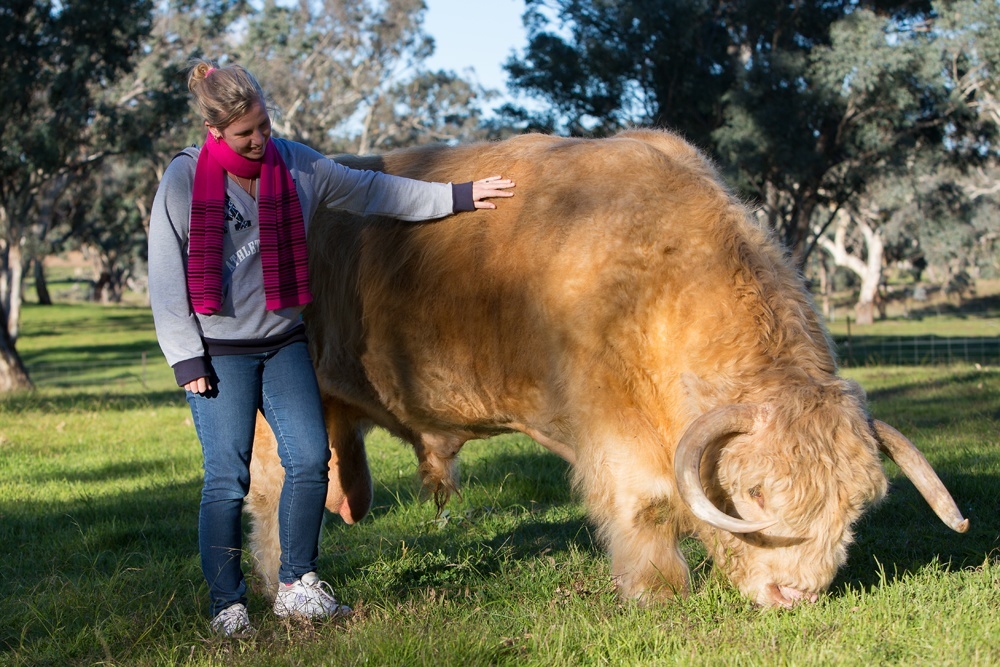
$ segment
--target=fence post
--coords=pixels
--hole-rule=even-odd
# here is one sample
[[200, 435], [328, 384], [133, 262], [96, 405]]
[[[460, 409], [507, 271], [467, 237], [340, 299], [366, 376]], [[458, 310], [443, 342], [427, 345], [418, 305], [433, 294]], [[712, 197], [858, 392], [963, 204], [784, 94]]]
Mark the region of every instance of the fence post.
[[851, 326], [851, 318], [849, 314], [846, 318], [847, 340], [847, 356], [851, 363], [854, 363], [852, 347]]

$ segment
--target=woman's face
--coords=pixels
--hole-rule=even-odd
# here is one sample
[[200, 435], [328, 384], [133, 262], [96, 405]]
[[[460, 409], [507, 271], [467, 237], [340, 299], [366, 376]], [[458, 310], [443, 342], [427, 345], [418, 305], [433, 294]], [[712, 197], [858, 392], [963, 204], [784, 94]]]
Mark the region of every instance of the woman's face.
[[214, 137], [223, 139], [234, 152], [249, 159], [259, 160], [263, 158], [265, 146], [271, 135], [271, 123], [266, 108], [258, 102], [247, 113], [224, 128], [220, 129], [216, 126], [209, 125], [209, 130]]

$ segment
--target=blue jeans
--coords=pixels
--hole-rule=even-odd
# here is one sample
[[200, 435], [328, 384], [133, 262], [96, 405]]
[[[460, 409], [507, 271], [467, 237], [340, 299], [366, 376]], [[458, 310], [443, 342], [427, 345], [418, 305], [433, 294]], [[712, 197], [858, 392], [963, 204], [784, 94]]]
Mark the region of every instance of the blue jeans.
[[204, 480], [199, 519], [199, 547], [203, 572], [209, 586], [212, 616], [236, 602], [246, 603], [246, 585], [241, 567], [243, 502], [250, 485], [249, 469], [257, 412], [262, 412], [274, 432], [285, 477], [279, 501], [279, 535], [281, 550], [279, 581], [289, 584], [317, 567], [319, 540], [327, 491], [330, 455], [320, 394], [306, 343], [297, 342], [268, 353], [214, 356], [211, 360], [213, 389], [205, 395], [186, 392], [204, 457]]

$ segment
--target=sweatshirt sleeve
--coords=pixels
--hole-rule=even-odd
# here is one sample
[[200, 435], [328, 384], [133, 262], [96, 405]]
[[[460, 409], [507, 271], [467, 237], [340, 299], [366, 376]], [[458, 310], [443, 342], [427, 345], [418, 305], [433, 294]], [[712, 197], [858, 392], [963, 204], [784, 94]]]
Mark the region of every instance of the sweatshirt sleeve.
[[450, 183], [429, 182], [395, 176], [376, 171], [353, 169], [332, 160], [301, 144], [286, 142], [286, 147], [293, 155], [292, 161], [299, 165], [300, 172], [314, 180], [314, 188], [320, 205], [360, 215], [380, 215], [414, 222], [442, 218], [460, 210], [471, 210], [471, 184], [454, 186]]
[[188, 299], [186, 272], [189, 219], [195, 161], [186, 153], [177, 157], [168, 165], [153, 201], [149, 230], [148, 265], [150, 299], [158, 342], [169, 364], [174, 368], [177, 383], [180, 387], [192, 380], [208, 375], [208, 366], [199, 326]]
[[475, 211], [475, 201], [473, 197], [473, 183], [471, 181], [452, 185], [453, 209], [454, 212]]

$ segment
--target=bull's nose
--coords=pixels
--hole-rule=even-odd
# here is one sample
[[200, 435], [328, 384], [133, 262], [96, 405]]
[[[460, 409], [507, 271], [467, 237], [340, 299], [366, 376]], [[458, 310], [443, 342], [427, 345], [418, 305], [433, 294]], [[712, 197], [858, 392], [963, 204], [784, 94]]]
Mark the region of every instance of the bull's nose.
[[814, 603], [818, 600], [818, 594], [800, 590], [795, 588], [778, 584], [770, 584], [766, 590], [766, 596], [772, 606], [779, 606], [785, 608], [792, 608], [798, 604], [805, 602]]

